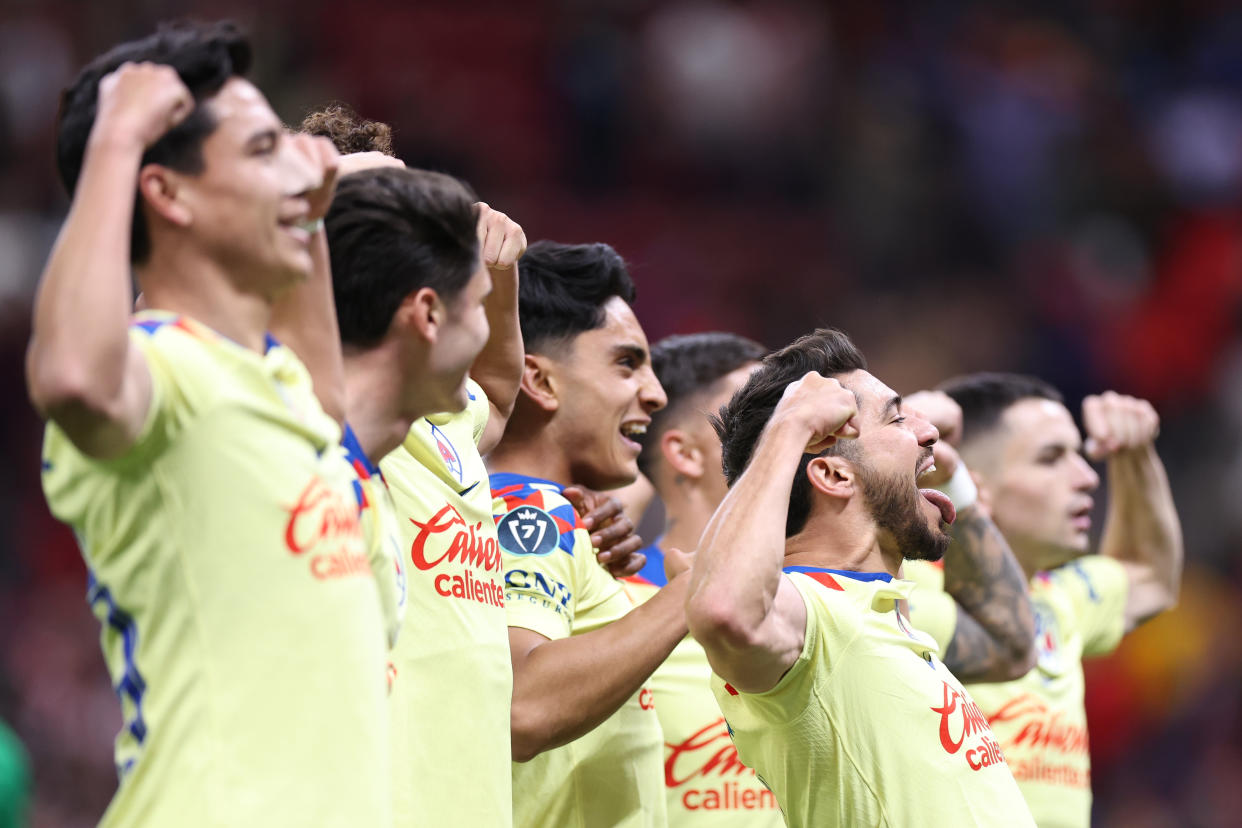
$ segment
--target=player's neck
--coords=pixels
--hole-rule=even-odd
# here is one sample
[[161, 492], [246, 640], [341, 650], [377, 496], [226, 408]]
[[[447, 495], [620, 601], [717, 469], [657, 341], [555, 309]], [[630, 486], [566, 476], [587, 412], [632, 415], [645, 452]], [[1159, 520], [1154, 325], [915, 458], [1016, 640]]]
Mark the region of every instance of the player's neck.
[[490, 474], [511, 473], [534, 477], [566, 485], [572, 484], [569, 460], [549, 434], [547, 428], [534, 433], [524, 434], [511, 434], [507, 429], [505, 436], [487, 457], [487, 467]]
[[365, 351], [347, 352], [345, 359], [346, 401], [348, 421], [368, 457], [376, 463], [402, 443], [415, 419], [403, 411], [400, 377], [394, 375], [394, 361], [381, 347]]
[[882, 547], [874, 524], [865, 521], [833, 520], [812, 515], [803, 531], [786, 540], [786, 556], [783, 566], [803, 566], [861, 572], [883, 572], [895, 577], [901, 564], [900, 553], [887, 553]]
[[713, 498], [696, 486], [693, 481], [683, 479], [681, 484], [675, 483], [661, 486], [659, 492], [665, 506], [666, 517], [665, 530], [660, 544], [665, 548], [675, 548], [687, 551], [694, 550], [698, 546], [702, 533], [718, 505]]
[[153, 250], [150, 260], [136, 271], [146, 308], [164, 310], [186, 315], [203, 324], [232, 341], [261, 354], [266, 350], [266, 335], [272, 318], [272, 300], [259, 294], [240, 292], [220, 266], [209, 260]]

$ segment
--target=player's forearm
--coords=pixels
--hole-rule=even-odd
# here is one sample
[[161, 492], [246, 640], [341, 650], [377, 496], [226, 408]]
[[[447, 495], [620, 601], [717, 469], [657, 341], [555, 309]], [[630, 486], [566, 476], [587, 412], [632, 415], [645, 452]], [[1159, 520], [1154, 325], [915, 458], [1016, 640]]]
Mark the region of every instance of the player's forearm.
[[133, 299], [130, 277], [130, 239], [135, 189], [143, 148], [138, 140], [102, 130], [91, 138], [70, 210], [43, 273], [35, 299], [32, 334], [27, 360], [29, 393], [36, 408], [52, 418], [61, 406], [78, 406], [107, 415], [120, 398], [128, 364], [128, 326]]
[[1180, 583], [1183, 559], [1183, 543], [1182, 532], [1165, 469], [1154, 446], [1120, 452], [1110, 458], [1108, 466], [1110, 493], [1109, 509], [1101, 544], [1101, 553], [1129, 564], [1136, 564], [1150, 570], [1152, 582], [1166, 592], [1166, 608], [1175, 602]]
[[960, 680], [1009, 680], [1024, 675], [1034, 664], [1034, 621], [1025, 576], [1003, 536], [988, 516], [976, 506], [961, 510], [951, 530], [952, 541], [944, 557], [944, 589], [959, 605], [959, 622], [944, 657], [945, 663]]
[[511, 413], [519, 390], [524, 360], [524, 347], [518, 313], [519, 267], [491, 271], [493, 286], [492, 292], [488, 297], [485, 310], [490, 330], [488, 341], [471, 366], [470, 375], [486, 393], [493, 407], [493, 419], [506, 420]]
[[730, 647], [750, 648], [772, 609], [780, 581], [785, 549], [785, 529], [792, 483], [809, 435], [794, 428], [784, 429], [770, 427], [758, 443], [749, 465], [724, 499], [705, 528], [691, 572], [690, 594], [686, 610], [691, 633], [709, 648], [714, 640]]
[[272, 330], [277, 339], [292, 349], [307, 368], [311, 376], [315, 393], [325, 411], [340, 423], [347, 418], [344, 365], [334, 298], [329, 254], [325, 230], [321, 227], [311, 239], [312, 269], [308, 279], [282, 295], [273, 307]]
[[539, 644], [520, 663], [515, 659], [511, 730], [514, 760], [527, 761], [542, 752], [571, 742], [597, 727], [633, 696], [687, 633], [683, 608], [689, 576], [683, 575], [670, 582], [652, 598], [617, 621], [592, 632]]

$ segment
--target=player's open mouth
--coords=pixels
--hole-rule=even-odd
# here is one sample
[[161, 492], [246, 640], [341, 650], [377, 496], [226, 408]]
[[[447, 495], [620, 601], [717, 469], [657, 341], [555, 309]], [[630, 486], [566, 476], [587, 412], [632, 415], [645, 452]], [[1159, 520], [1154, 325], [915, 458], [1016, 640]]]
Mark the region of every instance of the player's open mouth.
[[1070, 514], [1071, 522], [1075, 530], [1085, 532], [1090, 531], [1092, 521], [1091, 514], [1093, 503], [1090, 503], [1080, 508], [1073, 510]]
[[941, 492], [934, 489], [924, 488], [919, 490], [920, 495], [938, 509], [941, 515], [943, 522], [947, 524], [952, 524], [956, 518], [956, 510], [948, 496]]
[[277, 222], [280, 228], [304, 247], [309, 244], [318, 222], [309, 221], [303, 214], [298, 216], [282, 219]]
[[648, 421], [632, 421], [621, 424], [620, 433], [625, 442], [641, 451], [641, 443], [637, 442], [646, 434]]

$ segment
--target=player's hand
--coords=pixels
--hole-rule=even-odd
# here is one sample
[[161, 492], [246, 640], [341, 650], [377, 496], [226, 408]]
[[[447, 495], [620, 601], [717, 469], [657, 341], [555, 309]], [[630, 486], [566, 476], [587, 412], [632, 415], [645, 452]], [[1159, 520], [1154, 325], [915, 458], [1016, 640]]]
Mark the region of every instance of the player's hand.
[[694, 554], [684, 552], [674, 546], [664, 550], [664, 568], [667, 581], [671, 581], [681, 574], [690, 570], [694, 560]]
[[378, 151], [367, 151], [340, 155], [338, 165], [338, 178], [360, 171], [379, 168], [399, 168], [403, 169], [407, 166], [399, 159]]
[[597, 559], [613, 576], [620, 577], [633, 574], [642, 568], [646, 559], [640, 551], [644, 545], [641, 537], [636, 534], [634, 524], [624, 512], [622, 503], [615, 497], [593, 491], [581, 486], [571, 486], [564, 489], [562, 494], [574, 507], [591, 536], [591, 542], [597, 553]]
[[527, 247], [527, 240], [523, 229], [505, 214], [491, 208], [486, 203], [478, 202], [479, 214], [477, 228], [483, 262], [490, 271], [507, 271], [514, 268]]
[[939, 438], [933, 446], [934, 466], [917, 480], [919, 486], [934, 487], [945, 485], [956, 471], [961, 459], [956, 449], [961, 436], [963, 416], [960, 406], [943, 391], [920, 391], [903, 399], [903, 407], [909, 416], [920, 416], [928, 420], [939, 431]]
[[811, 432], [804, 452], [817, 455], [841, 439], [852, 439], [858, 436], [856, 396], [833, 378], [827, 378], [816, 372], [809, 372], [786, 388], [772, 415], [771, 423], [788, 423]]
[[961, 407], [947, 394], [941, 391], [919, 391], [904, 398], [902, 407], [914, 409], [939, 430], [939, 440], [956, 446], [960, 445], [963, 426], [963, 413]]
[[1144, 400], [1107, 391], [1102, 394], [1085, 397], [1083, 404], [1083, 421], [1087, 436], [1085, 450], [1089, 458], [1096, 461], [1102, 460], [1124, 451], [1147, 447], [1154, 442], [1159, 433], [1159, 416], [1152, 405]]
[[311, 181], [301, 195], [307, 200], [309, 206], [307, 219], [312, 222], [323, 218], [329, 210], [334, 195], [339, 172], [339, 163], [340, 155], [330, 140], [320, 136], [313, 136], [301, 133], [287, 133], [285, 139], [291, 142], [295, 151], [305, 159], [311, 172]]
[[194, 97], [171, 66], [146, 62], [140, 63], [125, 62], [100, 81], [96, 121], [93, 127], [93, 134], [103, 135], [129, 142], [144, 151], [187, 117], [195, 107]]

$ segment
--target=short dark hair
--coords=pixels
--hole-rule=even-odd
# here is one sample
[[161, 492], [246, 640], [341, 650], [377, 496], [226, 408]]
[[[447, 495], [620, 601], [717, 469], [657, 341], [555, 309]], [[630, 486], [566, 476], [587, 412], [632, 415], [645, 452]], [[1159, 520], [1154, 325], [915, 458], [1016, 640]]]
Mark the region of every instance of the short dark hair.
[[[87, 144], [97, 116], [99, 88], [102, 79], [127, 62], [148, 62], [172, 66], [195, 99], [196, 106], [189, 116], [145, 151], [141, 164], [159, 164], [191, 175], [203, 172], [202, 143], [217, 127], [214, 117], [201, 103], [204, 99], [215, 95], [232, 76], [244, 76], [249, 70], [252, 57], [250, 42], [232, 22], [198, 23], [182, 22], [163, 24], [149, 37], [118, 45], [85, 66], [72, 84], [62, 94], [58, 119], [56, 156], [59, 175], [71, 198], [79, 178]], [[136, 202], [132, 218], [130, 259], [135, 265], [146, 261], [150, 254], [150, 239], [140, 202]]]
[[377, 152], [394, 157], [391, 127], [385, 123], [362, 119], [348, 104], [334, 103], [305, 116], [299, 129], [305, 133], [330, 139], [338, 151], [343, 154], [366, 152]]
[[330, 254], [334, 294], [342, 343], [369, 348], [383, 339], [400, 304], [408, 294], [425, 286], [434, 289], [446, 303], [453, 300], [467, 284], [479, 265], [476, 197], [462, 181], [444, 174], [414, 169], [380, 168], [355, 172], [342, 178], [325, 221]]
[[1061, 393], [1050, 384], [1034, 376], [1010, 373], [982, 372], [949, 379], [940, 385], [939, 389], [947, 394], [961, 407], [963, 415], [963, 441], [967, 443], [985, 434], [997, 425], [1007, 409], [1016, 403], [1025, 399], [1045, 399], [1060, 403], [1064, 402]]
[[769, 352], [766, 347], [752, 340], [728, 332], [707, 332], [666, 337], [651, 347], [652, 367], [668, 398], [667, 405], [653, 414], [644, 440], [645, 446], [638, 463], [644, 474], [650, 477], [661, 455], [659, 441], [662, 434], [671, 427], [697, 397], [710, 391], [716, 383], [732, 372], [750, 363], [759, 362]]
[[[727, 482], [731, 487], [745, 470], [762, 433], [787, 386], [814, 370], [827, 378], [867, 368], [865, 358], [845, 333], [835, 329], [821, 328], [768, 355], [744, 385], [713, 419], [713, 425], [722, 442], [722, 467]], [[786, 521], [786, 538], [803, 530], [810, 513], [811, 501], [810, 483], [806, 474], [807, 465], [816, 455], [804, 454], [794, 477]], [[852, 451], [853, 441], [842, 441], [820, 454], [844, 454]]]
[[603, 243], [581, 244], [564, 244], [545, 240], [530, 244], [520, 263], [519, 313], [521, 330], [526, 351], [536, 353], [549, 346], [566, 341], [586, 331], [602, 327], [605, 320], [604, 304], [615, 295], [631, 305], [637, 294], [623, 259], [611, 246]]

